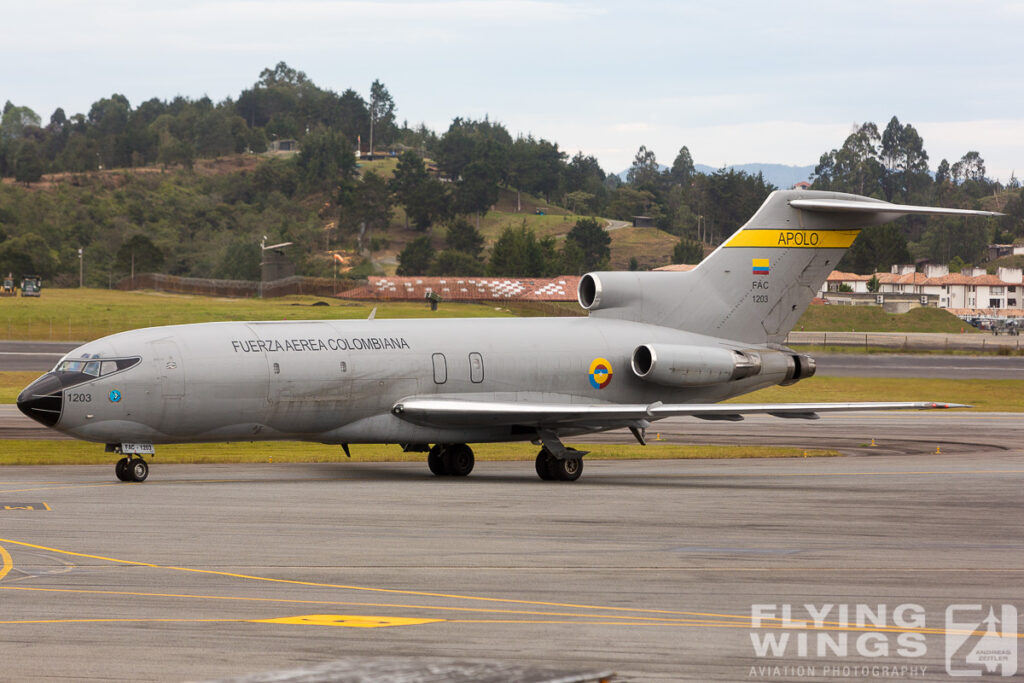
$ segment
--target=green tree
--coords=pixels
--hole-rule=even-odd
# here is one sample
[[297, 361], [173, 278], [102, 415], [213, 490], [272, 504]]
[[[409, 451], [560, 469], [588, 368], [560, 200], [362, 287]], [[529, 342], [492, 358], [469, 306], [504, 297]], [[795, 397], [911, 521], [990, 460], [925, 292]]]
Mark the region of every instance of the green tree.
[[517, 211], [521, 211], [520, 190], [547, 198], [557, 189], [560, 180], [565, 154], [558, 149], [558, 145], [543, 139], [537, 140], [530, 136], [519, 136], [509, 149], [509, 167], [506, 181], [517, 189]]
[[670, 175], [674, 183], [686, 186], [689, 185], [695, 173], [694, 163], [688, 147], [683, 146], [679, 151], [674, 161], [670, 171]]
[[59, 257], [56, 251], [49, 245], [45, 239], [35, 232], [26, 233], [9, 238], [0, 243], [0, 272], [4, 273], [27, 274], [38, 274], [45, 280], [55, 275], [59, 265]]
[[882, 179], [886, 170], [879, 159], [879, 146], [881, 138], [875, 123], [867, 122], [860, 126], [847, 138], [842, 147], [822, 155], [814, 172], [813, 189], [839, 191], [871, 196], [882, 195]]
[[378, 140], [386, 142], [390, 140], [394, 128], [395, 110], [394, 100], [383, 83], [375, 79], [371, 86], [370, 93], [369, 118], [370, 128], [370, 154], [374, 155], [374, 144], [375, 128]]
[[114, 267], [118, 272], [127, 274], [149, 272], [158, 272], [165, 262], [163, 253], [146, 234], [137, 233], [123, 243], [116, 253]]
[[429, 175], [421, 157], [413, 151], [406, 151], [399, 157], [398, 164], [389, 184], [397, 199], [405, 208], [407, 227], [410, 220], [418, 230], [425, 230], [434, 222], [445, 218], [451, 213], [451, 198], [449, 189], [443, 183]]
[[15, 179], [19, 182], [29, 184], [40, 180], [44, 169], [43, 160], [39, 152], [38, 146], [33, 140], [25, 140], [20, 143], [15, 163]]
[[583, 267], [585, 271], [607, 269], [610, 256], [610, 248], [611, 238], [609, 234], [595, 218], [583, 218], [578, 220], [568, 234], [566, 240], [575, 242], [582, 251], [583, 259]]
[[435, 250], [429, 236], [423, 235], [408, 243], [398, 256], [398, 267], [395, 273], [403, 276], [416, 275], [425, 275], [430, 271], [435, 255]]
[[456, 183], [454, 197], [454, 209], [460, 213], [484, 215], [498, 199], [499, 195], [498, 178], [494, 167], [482, 161], [473, 161], [463, 169], [461, 179]]
[[608, 206], [608, 212], [612, 217], [622, 220], [629, 220], [632, 216], [652, 214], [651, 208], [656, 208], [656, 197], [651, 191], [637, 190], [629, 186], [624, 185], [614, 190], [610, 195]]
[[448, 227], [446, 241], [447, 249], [467, 254], [478, 259], [484, 247], [484, 237], [477, 229], [464, 219], [458, 218]]
[[447, 131], [438, 142], [435, 156], [439, 167], [443, 174], [455, 182], [464, 176], [467, 167], [473, 162], [479, 165], [474, 175], [485, 177], [497, 184], [507, 182], [510, 149], [512, 145], [512, 138], [504, 127], [487, 119], [480, 121], [455, 118]]
[[885, 174], [882, 183], [886, 200], [891, 201], [895, 198], [907, 199], [911, 194], [928, 186], [931, 182], [928, 176], [928, 156], [923, 147], [923, 140], [911, 124], [901, 125], [897, 117], [893, 116], [881, 137], [880, 158], [884, 162]]
[[958, 184], [970, 181], [984, 181], [986, 172], [985, 162], [977, 151], [969, 151], [957, 162], [952, 165], [950, 173], [954, 182]]
[[381, 229], [386, 228], [390, 221], [393, 211], [394, 201], [387, 182], [379, 174], [369, 170], [355, 186], [348, 211], [356, 222], [364, 222], [368, 229]]
[[837, 265], [838, 270], [863, 274], [889, 270], [892, 265], [910, 262], [910, 255], [906, 239], [901, 230], [892, 224], [869, 226], [862, 230], [851, 247]]
[[948, 267], [950, 273], [958, 273], [967, 268], [971, 265], [958, 256], [954, 256], [949, 262]]
[[351, 144], [337, 131], [319, 128], [304, 137], [297, 161], [301, 182], [309, 191], [322, 190], [334, 187], [352, 178], [356, 168], [356, 162]]
[[652, 191], [657, 185], [661, 175], [660, 169], [656, 159], [655, 153], [641, 145], [635, 156], [631, 167], [627, 173], [627, 182], [635, 187]]
[[446, 249], [439, 254], [430, 268], [429, 273], [435, 276], [465, 276], [470, 277], [487, 275], [486, 265], [478, 258], [464, 252], [452, 249]]
[[534, 231], [526, 227], [525, 223], [519, 228], [508, 227], [500, 234], [491, 251], [490, 268], [491, 274], [497, 276], [532, 277], [544, 277], [555, 275], [560, 262], [553, 238], [549, 237], [538, 239]]
[[877, 276], [877, 273], [873, 273], [871, 278], [868, 281], [866, 286], [869, 292], [878, 292], [880, 287], [880, 282]]
[[698, 264], [703, 260], [704, 254], [703, 245], [698, 242], [684, 238], [682, 238], [673, 250], [672, 262], [676, 264]]
[[251, 281], [260, 280], [260, 249], [257, 237], [238, 237], [228, 245], [215, 271], [215, 276], [222, 279]]

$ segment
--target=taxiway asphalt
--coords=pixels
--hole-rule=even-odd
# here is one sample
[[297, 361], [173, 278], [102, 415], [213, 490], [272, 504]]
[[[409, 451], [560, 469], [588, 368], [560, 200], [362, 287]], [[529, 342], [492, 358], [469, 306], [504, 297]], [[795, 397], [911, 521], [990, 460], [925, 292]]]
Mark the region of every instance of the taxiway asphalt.
[[[116, 484], [108, 467], [8, 467], [0, 471], [0, 676], [9, 680], [70, 678], [197, 680], [313, 665], [350, 658], [426, 667], [445, 658], [500, 661], [565, 670], [612, 669], [624, 680], [756, 680], [772, 678], [771, 667], [815, 666], [821, 679], [827, 667], [915, 666], [925, 681], [945, 677], [945, 609], [953, 604], [1024, 605], [1024, 539], [1021, 535], [1020, 492], [1024, 479], [1024, 451], [1020, 447], [922, 455], [729, 461], [589, 461], [582, 479], [570, 485], [536, 480], [531, 463], [481, 463], [468, 479], [434, 478], [422, 464], [156, 466], [146, 484]], [[821, 629], [800, 630], [811, 642], [811, 656], [799, 657], [794, 640], [782, 654], [758, 656], [755, 643], [790, 632], [771, 618], [752, 628], [752, 609], [780, 616], [784, 604], [799, 618], [826, 605], [867, 606], [889, 627], [842, 628], [837, 607]], [[823, 633], [833, 640], [849, 639], [843, 654], [815, 655], [815, 644]], [[897, 654], [900, 633], [918, 640], [914, 658]], [[910, 604], [915, 623], [896, 623], [893, 609]]]
[[[874, 678], [945, 679], [945, 618], [949, 605], [1014, 605], [1024, 614], [1024, 554], [1020, 494], [1024, 478], [1024, 421], [1018, 413], [940, 412], [837, 414], [806, 422], [755, 416], [735, 424], [683, 418], [661, 421], [647, 435], [674, 443], [745, 443], [840, 449], [846, 457], [759, 460], [587, 461], [582, 479], [572, 484], [540, 482], [529, 462], [484, 462], [465, 480], [431, 477], [424, 464], [250, 465], [155, 466], [145, 484], [115, 483], [111, 467], [4, 467], [0, 478], [0, 679], [200, 680], [344, 661], [344, 667], [423, 669], [453, 661], [494, 661], [565, 672], [612, 669], [620, 680], [784, 680], [798, 677], [822, 679]], [[842, 628], [833, 615], [821, 629], [782, 629], [771, 618], [752, 628], [751, 612], [791, 608], [796, 619], [829, 604], [884, 612], [883, 623], [894, 626], [893, 608], [905, 606], [924, 620], [915, 626]], [[54, 437], [9, 406], [0, 406], [0, 438]], [[938, 376], [967, 361], [970, 373], [1008, 374], [1002, 359], [951, 357], [922, 375]], [[780, 655], [757, 655], [766, 638], [794, 638]], [[816, 655], [820, 639], [837, 642], [847, 636], [845, 654]], [[628, 431], [586, 436], [587, 443], [632, 441]], [[896, 374], [907, 359], [935, 365], [937, 356], [898, 357], [885, 373]], [[900, 636], [922, 643], [915, 658], [898, 654]], [[853, 356], [846, 362], [859, 367], [880, 357]], [[796, 651], [799, 636], [806, 636], [811, 655]]]

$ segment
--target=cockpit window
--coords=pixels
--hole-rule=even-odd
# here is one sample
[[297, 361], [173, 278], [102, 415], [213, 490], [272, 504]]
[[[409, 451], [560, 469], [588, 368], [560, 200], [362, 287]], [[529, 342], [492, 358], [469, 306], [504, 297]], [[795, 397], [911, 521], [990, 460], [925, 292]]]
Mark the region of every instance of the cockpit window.
[[63, 373], [75, 373], [84, 374], [94, 377], [105, 376], [132, 367], [141, 361], [140, 357], [122, 358], [97, 360], [85, 359], [66, 359], [59, 362], [54, 372]]

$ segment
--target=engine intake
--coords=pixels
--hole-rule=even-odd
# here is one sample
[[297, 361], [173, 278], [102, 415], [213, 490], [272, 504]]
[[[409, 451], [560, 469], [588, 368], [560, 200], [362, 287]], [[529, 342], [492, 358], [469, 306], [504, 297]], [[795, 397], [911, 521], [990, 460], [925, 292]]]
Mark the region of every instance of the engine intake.
[[631, 366], [637, 377], [658, 384], [675, 387], [698, 386], [713, 384], [745, 378], [760, 373], [762, 364], [760, 356], [755, 353], [708, 347], [642, 344], [633, 351]]
[[665, 286], [665, 273], [635, 272], [591, 272], [582, 276], [578, 286], [578, 301], [583, 308], [589, 311], [594, 311], [615, 308], [628, 308], [642, 305], [644, 291], [655, 291], [654, 283]]

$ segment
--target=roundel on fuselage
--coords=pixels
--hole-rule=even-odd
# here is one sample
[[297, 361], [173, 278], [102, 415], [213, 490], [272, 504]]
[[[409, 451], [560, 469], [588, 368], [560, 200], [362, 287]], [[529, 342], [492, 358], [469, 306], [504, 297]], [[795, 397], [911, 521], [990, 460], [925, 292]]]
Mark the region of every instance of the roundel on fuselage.
[[599, 390], [604, 388], [610, 383], [613, 373], [612, 365], [609, 361], [603, 358], [595, 358], [590, 365], [589, 372], [589, 381], [592, 387]]

